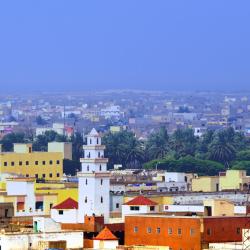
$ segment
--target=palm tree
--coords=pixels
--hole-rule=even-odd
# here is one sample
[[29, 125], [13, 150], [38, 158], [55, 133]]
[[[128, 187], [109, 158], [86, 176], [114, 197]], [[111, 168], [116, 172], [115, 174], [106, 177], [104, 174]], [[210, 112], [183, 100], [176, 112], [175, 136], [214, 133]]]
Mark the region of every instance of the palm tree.
[[147, 152], [150, 159], [162, 159], [166, 156], [169, 151], [169, 137], [166, 129], [164, 128], [166, 127], [162, 127], [159, 131], [150, 135], [148, 141], [146, 145], [146, 152]]
[[134, 137], [133, 139], [132, 137], [127, 146], [127, 154], [126, 163], [131, 166], [141, 165], [144, 159], [144, 153], [142, 145], [143, 144], [139, 141]]
[[189, 155], [193, 155], [194, 157], [197, 146], [197, 139], [194, 135], [194, 133], [192, 129], [188, 129], [180, 130], [182, 129], [177, 129], [173, 134], [171, 138], [171, 148], [176, 154], [176, 156], [177, 158], [182, 157]]
[[219, 132], [211, 144], [209, 148], [209, 158], [212, 160], [218, 161], [222, 163], [228, 168], [229, 166], [229, 162], [235, 159], [236, 153], [234, 146], [229, 141], [228, 143], [227, 138], [223, 132]]

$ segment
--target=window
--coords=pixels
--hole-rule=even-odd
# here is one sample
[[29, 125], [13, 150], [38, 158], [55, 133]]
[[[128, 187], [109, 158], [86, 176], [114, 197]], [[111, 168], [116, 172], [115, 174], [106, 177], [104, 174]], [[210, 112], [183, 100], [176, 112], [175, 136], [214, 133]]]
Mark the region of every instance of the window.
[[98, 152], [98, 158], [102, 157], [101, 156], [100, 152]]
[[19, 161], [19, 166], [22, 166], [22, 161]]
[[52, 159], [51, 161], [50, 159], [49, 164], [52, 165], [53, 163]]
[[156, 230], [157, 234], [160, 234], [161, 229], [158, 227]]
[[211, 235], [211, 233], [212, 233], [210, 228], [208, 228], [207, 231], [207, 235]]
[[59, 210], [59, 215], [63, 215], [63, 210]]
[[26, 161], [26, 165], [28, 166], [29, 165], [29, 161]]
[[85, 197], [85, 203], [87, 203], [87, 197]]
[[45, 178], [46, 176], [46, 174], [42, 174], [42, 177]]
[[172, 228], [168, 228], [168, 235], [172, 235], [173, 231], [172, 232]]
[[88, 184], [88, 180], [86, 179], [85, 181], [85, 185], [87, 185]]
[[35, 174], [35, 178], [38, 178], [38, 174]]
[[38, 161], [35, 161], [35, 165], [38, 165]]
[[46, 161], [42, 161], [42, 164], [45, 165], [46, 163]]
[[7, 162], [4, 162], [4, 166], [7, 166], [8, 165]]
[[102, 166], [100, 165], [99, 167], [99, 171], [102, 171]]
[[53, 203], [50, 203], [49, 207], [50, 207], [51, 210], [53, 206]]
[[241, 234], [241, 228], [237, 228], [236, 230], [237, 234]]
[[61, 174], [57, 173], [57, 177], [60, 177], [60, 175]]
[[53, 175], [52, 174], [51, 172], [49, 175], [49, 176], [51, 179]]
[[90, 144], [92, 144], [92, 139], [89, 140]]
[[14, 166], [15, 165], [13, 161], [11, 162], [11, 166]]
[[182, 229], [180, 228], [179, 227], [177, 231], [178, 235], [181, 235], [182, 233]]
[[56, 163], [57, 164], [59, 165], [60, 164], [60, 160], [57, 160]]
[[100, 182], [101, 184], [102, 186], [103, 184], [103, 180], [102, 178]]
[[150, 206], [150, 211], [154, 211], [155, 210], [155, 206]]
[[147, 233], [151, 233], [152, 232], [152, 228], [151, 227], [147, 227]]
[[190, 230], [190, 234], [191, 236], [195, 234], [195, 231], [192, 227]]
[[89, 164], [87, 167], [87, 171], [89, 171]]
[[99, 139], [97, 137], [97, 141], [96, 139], [97, 144], [99, 144]]
[[29, 174], [26, 174], [26, 177], [29, 177]]
[[101, 203], [103, 203], [103, 197], [101, 195]]
[[119, 203], [116, 203], [116, 208], [119, 208]]
[[133, 211], [139, 211], [139, 206], [130, 206], [130, 210]]
[[134, 233], [137, 233], [138, 231], [138, 227], [136, 225], [134, 228]]

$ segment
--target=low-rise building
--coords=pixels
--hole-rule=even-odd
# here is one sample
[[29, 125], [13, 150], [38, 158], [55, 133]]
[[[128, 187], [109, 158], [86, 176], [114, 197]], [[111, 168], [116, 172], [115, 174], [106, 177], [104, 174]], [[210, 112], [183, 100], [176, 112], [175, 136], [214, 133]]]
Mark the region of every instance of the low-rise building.
[[219, 176], [200, 176], [202, 177], [193, 178], [192, 181], [192, 191], [195, 192], [218, 192], [219, 190]]
[[143, 196], [138, 196], [134, 198], [122, 205], [122, 217], [123, 219], [126, 215], [133, 214], [153, 213], [159, 212], [159, 204]]
[[245, 216], [169, 216], [162, 214], [138, 214], [136, 215], [129, 215], [125, 217], [125, 245], [142, 245], [165, 246], [169, 246], [169, 249], [175, 250], [186, 249], [200, 250], [209, 248], [209, 243], [237, 242], [242, 241], [242, 229], [250, 228], [249, 217]]
[[63, 154], [60, 152], [32, 152], [32, 144], [25, 144], [19, 143], [14, 145], [14, 152], [0, 152], [0, 174], [4, 173], [8, 173], [20, 175], [26, 177], [33, 177], [48, 180], [58, 180], [62, 178], [63, 172]]

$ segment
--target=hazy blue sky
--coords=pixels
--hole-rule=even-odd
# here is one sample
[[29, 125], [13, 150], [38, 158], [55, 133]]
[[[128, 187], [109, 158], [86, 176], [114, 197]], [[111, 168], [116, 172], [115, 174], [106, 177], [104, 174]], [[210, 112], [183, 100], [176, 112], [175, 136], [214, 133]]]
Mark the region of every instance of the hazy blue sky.
[[108, 0], [29, 0], [5, 0], [0, 2], [0, 80], [1, 92], [4, 88], [15, 89], [21, 85], [32, 90], [44, 89], [63, 90], [77, 90], [123, 88], [175, 90], [185, 89], [190, 90], [213, 89], [250, 90], [250, 0], [244, 0]]

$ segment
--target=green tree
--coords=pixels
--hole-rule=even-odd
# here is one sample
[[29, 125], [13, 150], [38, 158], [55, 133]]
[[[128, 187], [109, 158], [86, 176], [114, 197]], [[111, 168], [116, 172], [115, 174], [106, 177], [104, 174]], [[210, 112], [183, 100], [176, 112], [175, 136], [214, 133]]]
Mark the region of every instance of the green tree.
[[189, 156], [182, 157], [178, 159], [172, 159], [174, 158], [167, 159], [163, 159], [159, 161], [158, 160], [154, 160], [144, 164], [144, 168], [149, 169], [154, 169], [157, 163], [157, 168], [160, 169], [168, 171], [181, 172], [192, 173], [196, 173], [200, 175], [208, 175], [210, 176], [217, 175], [219, 172], [224, 170], [224, 166], [221, 164], [217, 162], [208, 160], [201, 160], [189, 155]]
[[229, 163], [233, 160], [235, 159], [236, 151], [233, 144], [233, 137], [232, 139], [231, 135], [227, 134], [227, 131], [219, 131], [213, 140], [209, 147], [209, 159], [217, 161], [223, 163], [225, 167], [229, 168]]
[[234, 163], [232, 169], [239, 170], [245, 170], [247, 171], [247, 175], [250, 175], [250, 161], [237, 161], [235, 162]]
[[191, 129], [186, 129], [180, 130], [182, 129], [177, 129], [173, 134], [171, 138], [171, 148], [175, 154], [176, 158], [179, 158], [185, 156], [190, 155], [194, 156], [196, 151], [198, 139], [194, 136], [194, 131]]
[[167, 131], [165, 127], [161, 127], [160, 130], [150, 135], [148, 140], [146, 144], [146, 151], [149, 159], [162, 159], [166, 156], [170, 149], [169, 144], [169, 137]]
[[12, 151], [13, 151], [13, 144], [16, 143], [22, 143], [26, 142], [25, 138], [25, 134], [23, 133], [12, 133], [5, 135], [1, 141], [2, 147], [3, 145], [3, 150], [7, 152]]
[[110, 132], [104, 135], [103, 140], [103, 144], [106, 145], [106, 150], [105, 155], [109, 158], [109, 162], [108, 166], [109, 168], [113, 167], [114, 164], [122, 164], [124, 168], [129, 167], [137, 167], [141, 165], [143, 156], [143, 148], [141, 142], [135, 137], [134, 133], [127, 131], [123, 131], [116, 133], [112, 133]]
[[250, 150], [243, 150], [236, 153], [236, 160], [239, 161], [250, 161]]
[[36, 117], [36, 121], [37, 125], [43, 126], [47, 124], [47, 122], [39, 115], [40, 116]]

